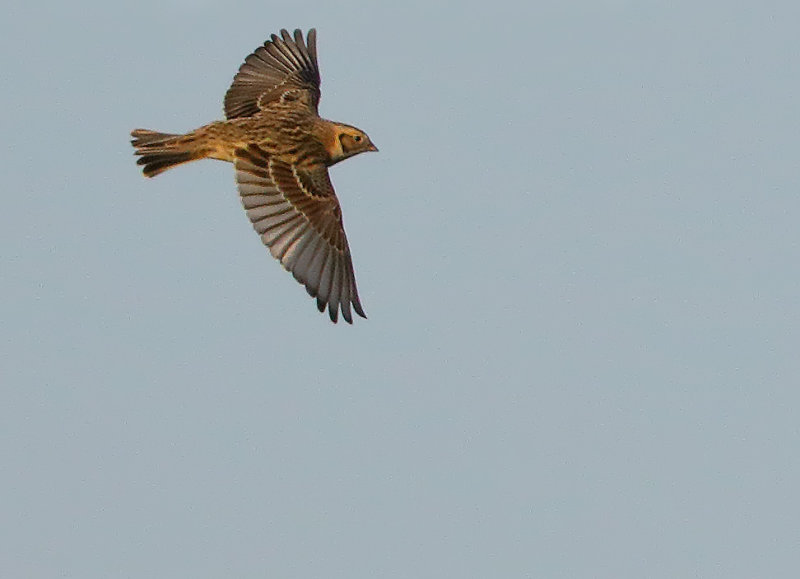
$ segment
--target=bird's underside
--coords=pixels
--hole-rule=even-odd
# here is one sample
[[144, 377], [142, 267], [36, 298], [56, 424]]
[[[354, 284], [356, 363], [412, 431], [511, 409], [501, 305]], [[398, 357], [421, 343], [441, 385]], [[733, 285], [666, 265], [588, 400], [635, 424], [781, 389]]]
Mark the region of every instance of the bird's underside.
[[214, 122], [186, 134], [170, 134], [140, 129], [132, 131], [132, 143], [145, 175], [151, 177], [180, 164], [204, 158], [211, 158], [232, 162], [242, 203], [253, 226], [272, 255], [315, 297], [319, 311], [327, 309], [331, 320], [336, 323], [340, 311], [346, 321], [352, 324], [352, 311], [366, 318], [358, 296], [350, 251], [343, 226], [340, 206], [328, 174], [329, 165], [365, 151], [377, 150], [364, 132], [350, 126], [321, 119], [317, 112], [320, 79], [316, 53], [316, 34], [312, 28], [305, 42], [299, 29], [291, 36], [283, 29], [280, 37], [274, 35], [245, 60], [225, 97], [226, 121]]

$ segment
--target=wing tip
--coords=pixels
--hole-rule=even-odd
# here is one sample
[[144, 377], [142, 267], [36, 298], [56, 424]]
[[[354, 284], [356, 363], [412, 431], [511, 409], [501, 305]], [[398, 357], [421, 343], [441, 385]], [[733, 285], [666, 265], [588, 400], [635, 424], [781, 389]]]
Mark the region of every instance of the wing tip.
[[[311, 297], [316, 299], [316, 304], [317, 308], [320, 313], [325, 313], [326, 309], [330, 320], [334, 323], [338, 323], [339, 313], [341, 310], [342, 318], [347, 323], [353, 326], [354, 318], [348, 308], [343, 307], [341, 304], [337, 304], [324, 300], [319, 296], [314, 294], [312, 288], [306, 287], [307, 291]], [[369, 319], [364, 311], [359, 299], [353, 299], [350, 302], [354, 311], [363, 319]]]
[[368, 319], [368, 317], [364, 311], [358, 299], [357, 299], [352, 302], [352, 304], [354, 309], [359, 316], [365, 319]]
[[338, 321], [338, 315], [339, 309], [337, 304], [334, 308], [334, 304], [329, 304], [328, 309], [330, 318], [333, 323], [337, 323]]

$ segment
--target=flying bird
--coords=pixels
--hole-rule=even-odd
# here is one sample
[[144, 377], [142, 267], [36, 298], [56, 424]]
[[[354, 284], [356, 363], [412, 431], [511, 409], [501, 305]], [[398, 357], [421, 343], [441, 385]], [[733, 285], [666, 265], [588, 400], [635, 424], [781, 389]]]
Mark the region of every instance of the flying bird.
[[254, 228], [271, 253], [315, 298], [320, 312], [327, 310], [332, 321], [337, 322], [339, 311], [348, 323], [352, 323], [351, 307], [359, 316], [366, 317], [358, 295], [350, 251], [343, 226], [341, 209], [328, 173], [328, 167], [363, 152], [377, 150], [365, 132], [352, 126], [319, 117], [320, 77], [316, 46], [316, 30], [310, 29], [305, 40], [300, 30], [274, 35], [245, 59], [224, 98], [225, 120], [213, 122], [185, 134], [169, 134], [143, 129], [132, 130], [132, 142], [145, 176], [152, 177], [180, 164], [205, 158], [233, 162], [240, 199]]

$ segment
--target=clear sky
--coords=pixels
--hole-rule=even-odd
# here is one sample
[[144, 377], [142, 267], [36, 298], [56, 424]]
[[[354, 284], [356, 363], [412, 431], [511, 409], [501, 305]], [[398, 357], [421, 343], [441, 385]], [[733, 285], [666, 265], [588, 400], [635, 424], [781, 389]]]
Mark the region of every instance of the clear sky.
[[[27, 578], [539, 578], [795, 578], [800, 568], [800, 393], [800, 214], [797, 2], [767, 2], [740, 9], [728, 2], [579, 2], [535, 4], [505, 1], [453, 4], [427, 2], [162, 2], [11, 2], [0, 17], [3, 207], [0, 213], [0, 453], [0, 576]], [[334, 326], [260, 244], [240, 206], [230, 165], [212, 161], [188, 165], [147, 181], [136, 168], [127, 134], [135, 127], [181, 132], [222, 117], [221, 101], [242, 59], [278, 29], [317, 27], [325, 117], [363, 127], [381, 150], [333, 167], [367, 320]]]

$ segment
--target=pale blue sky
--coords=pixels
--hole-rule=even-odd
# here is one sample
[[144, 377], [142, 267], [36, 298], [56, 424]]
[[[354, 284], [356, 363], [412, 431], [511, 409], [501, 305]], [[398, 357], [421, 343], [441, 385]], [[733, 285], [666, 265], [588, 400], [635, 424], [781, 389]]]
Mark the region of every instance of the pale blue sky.
[[[0, 575], [4, 577], [336, 578], [794, 578], [800, 568], [799, 431], [800, 341], [800, 185], [798, 177], [800, 7], [791, 1], [737, 8], [726, 2], [578, 2], [522, 6], [522, 2], [461, 3], [457, 9], [430, 2], [146, 2], [12, 3], [1, 9], [4, 210], [0, 214], [0, 453]], [[333, 167], [367, 319], [334, 326], [263, 248], [241, 209], [229, 164], [204, 161], [146, 181], [135, 166], [127, 134], [134, 127], [183, 132], [222, 116], [221, 100], [243, 58], [280, 27], [318, 27], [324, 116], [366, 129], [381, 151]]]

